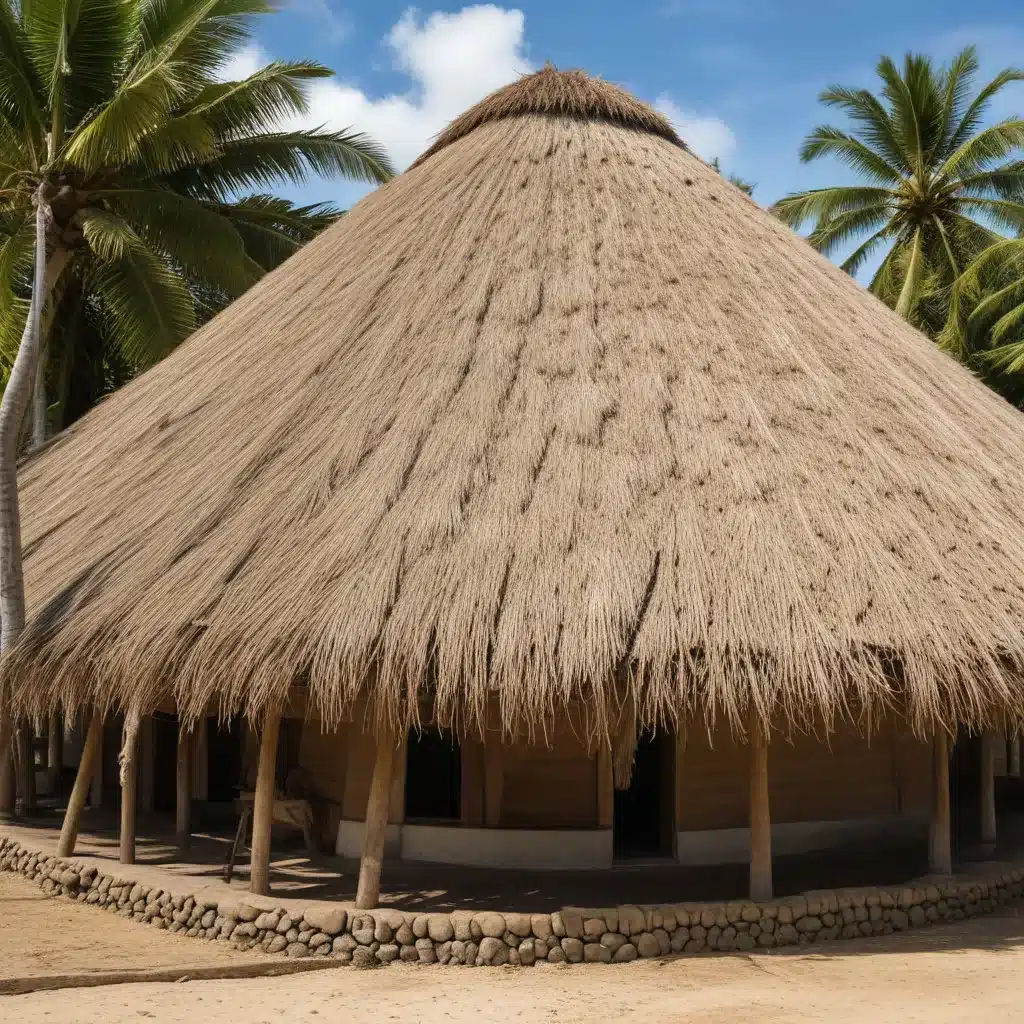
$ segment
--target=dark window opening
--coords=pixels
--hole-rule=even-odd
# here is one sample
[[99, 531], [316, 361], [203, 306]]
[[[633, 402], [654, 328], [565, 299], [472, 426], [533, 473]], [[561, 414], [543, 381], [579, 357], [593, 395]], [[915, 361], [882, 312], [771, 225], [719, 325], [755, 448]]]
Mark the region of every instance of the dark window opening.
[[461, 816], [461, 756], [459, 744], [448, 729], [429, 728], [420, 732], [410, 731], [408, 738], [406, 776], [405, 815], [407, 819], [458, 820]]
[[242, 719], [234, 717], [221, 725], [214, 717], [206, 720], [208, 752], [208, 801], [212, 803], [232, 803], [236, 798], [241, 785], [242, 735]]
[[621, 858], [672, 855], [672, 780], [673, 768], [672, 747], [668, 737], [660, 732], [649, 732], [639, 735], [631, 783], [628, 789], [614, 793], [614, 821], [613, 840], [615, 856]]

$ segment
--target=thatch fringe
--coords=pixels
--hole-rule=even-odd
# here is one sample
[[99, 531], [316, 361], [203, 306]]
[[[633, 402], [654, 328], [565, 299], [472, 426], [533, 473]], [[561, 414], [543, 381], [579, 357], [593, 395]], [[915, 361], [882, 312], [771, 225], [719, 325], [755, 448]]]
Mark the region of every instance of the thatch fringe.
[[695, 157], [658, 134], [571, 112], [485, 118], [360, 205], [152, 370], [104, 403], [21, 471], [30, 625], [0, 668], [0, 684], [18, 708], [151, 709], [170, 698], [188, 718], [207, 712], [260, 714], [298, 684], [329, 728], [364, 700], [371, 721], [390, 728], [418, 722], [423, 698], [439, 721], [478, 731], [493, 702], [506, 729], [541, 735], [568, 706], [586, 706], [586, 733], [609, 741], [628, 695], [640, 726], [726, 719], [742, 734], [749, 709], [795, 728], [899, 712], [916, 732], [1021, 719], [1024, 698], [1024, 418]]

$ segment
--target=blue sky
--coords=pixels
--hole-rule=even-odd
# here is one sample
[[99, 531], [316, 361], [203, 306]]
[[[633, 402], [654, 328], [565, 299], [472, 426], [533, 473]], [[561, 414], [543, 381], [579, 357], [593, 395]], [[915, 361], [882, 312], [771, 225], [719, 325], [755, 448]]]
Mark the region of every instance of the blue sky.
[[[978, 46], [986, 75], [1010, 64], [1024, 64], [1024, 5], [1018, 0], [880, 0], [590, 0], [527, 0], [512, 4], [448, 4], [413, 7], [398, 0], [286, 0], [284, 10], [257, 23], [254, 48], [240, 55], [231, 70], [242, 73], [271, 58], [314, 57], [336, 70], [336, 80], [316, 88], [311, 120], [365, 131], [386, 144], [399, 166], [406, 166], [444, 124], [489, 91], [548, 60], [560, 67], [581, 67], [628, 88], [674, 117], [683, 136], [705, 157], [719, 156], [725, 167], [758, 184], [755, 197], [766, 205], [788, 191], [846, 180], [849, 172], [828, 164], [801, 165], [797, 155], [801, 140], [816, 123], [836, 117], [816, 104], [817, 93], [828, 84], [872, 85], [874, 63], [883, 52], [899, 57], [909, 48], [944, 60], [971, 41]], [[317, 182], [293, 194], [299, 199], [329, 199], [347, 207], [366, 191], [358, 186]], [[1024, 85], [1007, 89], [994, 117], [1024, 111]]]

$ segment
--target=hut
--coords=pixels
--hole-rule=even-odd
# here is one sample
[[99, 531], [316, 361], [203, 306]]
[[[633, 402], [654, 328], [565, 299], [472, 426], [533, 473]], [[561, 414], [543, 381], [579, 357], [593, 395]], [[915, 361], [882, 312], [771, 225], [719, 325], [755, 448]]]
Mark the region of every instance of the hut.
[[172, 354], [60, 436], [21, 470], [29, 625], [1, 668], [3, 685], [19, 709], [94, 714], [64, 837], [71, 843], [103, 716], [122, 712], [129, 755], [139, 723], [165, 709], [186, 723], [245, 716], [259, 742], [250, 885], [264, 890], [279, 736], [332, 807], [335, 849], [362, 856], [358, 906], [377, 901], [382, 853], [460, 864], [601, 867], [621, 855], [669, 856], [690, 864], [749, 860], [752, 895], [770, 896], [772, 855], [930, 827], [932, 867], [950, 870], [949, 743], [957, 728], [988, 732], [1020, 723], [1024, 691], [1024, 417], [690, 152], [664, 118], [622, 90], [585, 74], [547, 69], [500, 90], [454, 121], [408, 171], [366, 199]]

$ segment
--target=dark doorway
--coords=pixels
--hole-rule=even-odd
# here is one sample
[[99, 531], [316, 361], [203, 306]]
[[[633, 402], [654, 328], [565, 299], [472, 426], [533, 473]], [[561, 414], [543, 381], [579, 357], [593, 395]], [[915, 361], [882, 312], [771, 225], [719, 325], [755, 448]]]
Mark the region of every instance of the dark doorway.
[[174, 813], [176, 805], [177, 720], [175, 716], [157, 713], [153, 717], [153, 811], [164, 813]]
[[631, 784], [627, 790], [615, 792], [613, 841], [615, 858], [631, 858], [672, 855], [673, 816], [672, 812], [673, 790], [672, 782], [674, 769], [673, 746], [668, 736], [660, 731], [641, 733], [638, 740]]
[[242, 749], [242, 720], [236, 717], [223, 724], [212, 718], [206, 720], [208, 752], [207, 800], [212, 803], [232, 803], [237, 796], [240, 785]]
[[461, 816], [461, 755], [458, 742], [448, 729], [429, 728], [421, 732], [410, 731], [408, 738], [406, 776], [405, 819], [458, 820]]
[[979, 846], [981, 835], [981, 737], [960, 731], [954, 744], [950, 767], [950, 805], [952, 850], [954, 859], [970, 854], [971, 849]]

